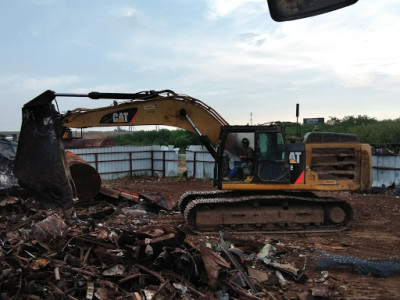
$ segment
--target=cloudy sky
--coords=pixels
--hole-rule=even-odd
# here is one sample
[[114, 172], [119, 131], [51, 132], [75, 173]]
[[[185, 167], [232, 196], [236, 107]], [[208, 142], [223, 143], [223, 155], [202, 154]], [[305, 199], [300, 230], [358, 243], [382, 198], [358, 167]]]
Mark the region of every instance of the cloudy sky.
[[[354, 5], [331, 13], [301, 20], [278, 23], [271, 19], [266, 0], [29, 0], [1, 0], [0, 5], [0, 131], [19, 130], [21, 122], [21, 106], [47, 89], [60, 93], [127, 92], [169, 89], [198, 98], [214, 108], [231, 124], [263, 123], [273, 121], [296, 121], [295, 110], [296, 103], [300, 103], [300, 119], [314, 117], [337, 117], [365, 115], [379, 119], [394, 119], [400, 117], [400, 0], [361, 0]], [[58, 104], [62, 112], [79, 107], [89, 108], [109, 105], [111, 101], [59, 98]]]

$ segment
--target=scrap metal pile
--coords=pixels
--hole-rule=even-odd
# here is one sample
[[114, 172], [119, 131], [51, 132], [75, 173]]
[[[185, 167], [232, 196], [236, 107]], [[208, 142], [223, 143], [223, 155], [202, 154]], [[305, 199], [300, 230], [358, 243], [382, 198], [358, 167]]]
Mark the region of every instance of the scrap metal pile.
[[4, 194], [0, 199], [0, 299], [340, 299], [340, 293], [326, 270], [316, 271], [316, 278], [307, 278], [304, 271], [310, 266], [310, 250], [281, 244], [276, 240], [270, 240], [258, 249], [243, 246], [238, 247], [224, 239], [222, 234], [213, 237], [199, 236], [195, 240], [188, 238], [184, 223], [178, 221], [181, 215], [163, 210], [163, 195], [147, 197], [133, 193], [107, 190], [91, 202], [78, 204], [72, 211], [50, 210], [40, 210], [33, 198], [24, 199]]
[[[91, 202], [78, 204], [72, 211], [50, 210], [40, 210], [33, 198], [24, 199], [8, 195], [0, 196], [0, 299], [280, 299], [289, 285], [303, 285], [308, 282], [305, 273], [284, 259], [289, 251], [275, 240], [254, 252], [252, 249], [237, 248], [221, 235], [212, 238], [204, 237], [194, 242], [187, 238], [182, 223], [176, 225], [170, 221], [182, 216], [162, 209], [162, 195], [145, 198], [125, 191], [116, 193], [113, 197], [103, 195]], [[321, 288], [313, 292], [329, 296], [332, 292], [329, 285], [325, 285], [321, 293]], [[300, 294], [297, 288], [294, 295]], [[305, 289], [305, 293], [312, 293]]]

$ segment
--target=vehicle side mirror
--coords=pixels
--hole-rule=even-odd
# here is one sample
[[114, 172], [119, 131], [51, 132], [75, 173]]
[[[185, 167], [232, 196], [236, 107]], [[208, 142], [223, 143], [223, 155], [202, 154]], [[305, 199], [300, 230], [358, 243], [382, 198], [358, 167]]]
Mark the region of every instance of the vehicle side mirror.
[[313, 16], [325, 13], [345, 7], [354, 4], [359, 0], [267, 0], [270, 12], [272, 19], [278, 22], [285, 21], [294, 20]]

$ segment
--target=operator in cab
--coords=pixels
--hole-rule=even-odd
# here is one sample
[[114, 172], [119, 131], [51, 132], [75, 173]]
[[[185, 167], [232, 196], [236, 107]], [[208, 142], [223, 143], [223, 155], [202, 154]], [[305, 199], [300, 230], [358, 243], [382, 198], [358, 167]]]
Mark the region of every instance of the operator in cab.
[[254, 152], [253, 148], [250, 147], [250, 143], [248, 138], [243, 138], [241, 142], [242, 148], [240, 153], [239, 154], [240, 162], [235, 162], [235, 165], [229, 173], [227, 177], [224, 178], [224, 180], [231, 180], [236, 177], [240, 177], [245, 179], [245, 182], [251, 182], [253, 178], [253, 166]]
[[254, 151], [249, 145], [250, 144], [248, 139], [247, 138], [243, 138], [241, 142], [242, 146], [242, 151], [239, 157], [241, 160], [241, 168], [243, 173], [243, 177], [247, 179], [245, 180], [250, 180], [249, 176], [252, 176], [253, 167]]

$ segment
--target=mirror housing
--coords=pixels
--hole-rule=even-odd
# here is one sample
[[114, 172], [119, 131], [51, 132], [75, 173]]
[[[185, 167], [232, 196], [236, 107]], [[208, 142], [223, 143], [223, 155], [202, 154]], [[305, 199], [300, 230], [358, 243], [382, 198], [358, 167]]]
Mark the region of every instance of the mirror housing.
[[299, 19], [313, 16], [325, 13], [345, 7], [354, 4], [359, 0], [267, 0], [271, 16], [273, 20], [279, 22]]

